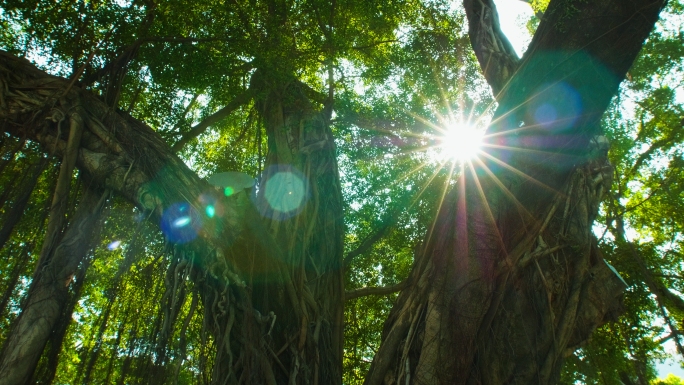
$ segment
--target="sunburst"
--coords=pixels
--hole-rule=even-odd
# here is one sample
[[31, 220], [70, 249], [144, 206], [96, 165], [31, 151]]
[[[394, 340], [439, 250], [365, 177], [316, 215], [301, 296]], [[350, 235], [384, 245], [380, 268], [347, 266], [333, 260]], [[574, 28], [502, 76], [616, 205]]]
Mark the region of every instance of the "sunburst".
[[484, 130], [466, 122], [450, 122], [437, 139], [438, 141], [436, 148], [439, 157], [445, 160], [450, 160], [459, 162], [463, 162], [474, 159], [479, 152], [481, 148], [484, 135]]

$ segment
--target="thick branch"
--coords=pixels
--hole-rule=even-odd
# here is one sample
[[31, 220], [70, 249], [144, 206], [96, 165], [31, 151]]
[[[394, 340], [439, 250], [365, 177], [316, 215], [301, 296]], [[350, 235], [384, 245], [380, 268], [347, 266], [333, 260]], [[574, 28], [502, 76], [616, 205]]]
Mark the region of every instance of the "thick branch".
[[[624, 220], [620, 215], [617, 219], [617, 226], [613, 232], [614, 236], [625, 245], [629, 250], [629, 254], [636, 265], [642, 277], [643, 281], [648, 287], [651, 293], [657, 297], [659, 303], [672, 306], [680, 312], [684, 312], [684, 300], [679, 296], [668, 289], [658, 277], [658, 274], [653, 273], [644, 260], [641, 254], [634, 244], [626, 238], [624, 228]], [[623, 207], [619, 207], [620, 210], [625, 211]]]
[[493, 0], [464, 0], [464, 5], [469, 26], [469, 35], [473, 49], [486, 79], [492, 89], [494, 96], [498, 99], [499, 94], [518, 67], [519, 58], [508, 39], [501, 31], [496, 7]]
[[652, 155], [657, 151], [675, 142], [677, 138], [671, 137], [667, 137], [662, 139], [658, 140], [651, 144], [647, 150], [640, 154], [627, 174], [631, 176], [636, 174], [643, 163], [651, 159]]
[[640, 272], [651, 293], [655, 294], [662, 303], [672, 306], [680, 312], [684, 312], [684, 301], [682, 298], [671, 291], [658, 279], [654, 275], [647, 266], [636, 247], [630, 242], [625, 239], [622, 240], [629, 246], [630, 254], [633, 260], [637, 265]]
[[407, 285], [407, 280], [405, 280], [398, 284], [390, 286], [382, 287], [365, 287], [357, 289], [350, 291], [346, 291], [344, 297], [345, 301], [365, 296], [374, 295], [385, 295], [397, 292], [403, 290]]
[[[497, 98], [499, 104], [489, 131], [488, 143], [498, 147], [487, 151], [492, 157], [503, 160], [509, 165], [553, 189], [558, 189], [574, 167], [586, 161], [590, 139], [600, 133], [600, 120], [606, 109], [653, 27], [664, 4], [665, 0], [645, 0], [633, 2], [612, 1], [599, 5], [593, 2], [574, 2], [570, 10], [567, 2], [558, 0], [550, 3], [529, 47], [516, 71]], [[533, 181], [526, 177], [509, 177], [502, 173], [498, 177], [505, 183], [521, 184], [510, 191], [527, 207], [531, 207], [549, 198], [550, 194], [535, 195], [529, 193]], [[547, 119], [542, 115], [549, 107], [557, 114]], [[498, 165], [486, 162], [494, 170]]]
[[397, 212], [392, 215], [372, 234], [363, 240], [359, 246], [355, 249], [349, 252], [344, 258], [344, 266], [348, 266], [354, 258], [367, 252], [376, 243], [385, 236], [386, 233], [393, 228], [397, 221], [399, 216]]
[[[79, 111], [83, 116], [84, 130], [77, 159], [76, 166], [103, 189], [111, 189], [142, 209], [160, 218], [165, 209], [180, 202], [186, 202], [202, 213], [198, 197], [203, 194], [217, 194], [215, 190], [188, 168], [183, 161], [173, 154], [167, 144], [148, 126], [122, 112], [112, 113], [110, 108], [92, 93], [77, 87], [68, 88], [68, 80], [48, 75], [25, 60], [0, 51], [0, 78], [3, 83], [1, 98], [4, 102], [0, 108], [0, 124], [7, 133], [39, 142], [57, 156], [63, 155], [67, 147], [66, 138], [63, 131], [65, 111]], [[223, 203], [225, 215], [221, 218], [222, 224], [218, 227], [207, 220], [200, 235], [212, 243], [220, 245], [233, 239], [242, 231], [244, 213], [236, 201], [228, 200]]]
[[252, 89], [247, 89], [233, 99], [229, 104], [206, 118], [202, 121], [193, 127], [188, 132], [184, 133], [180, 139], [173, 145], [172, 150], [176, 152], [181, 150], [188, 142], [201, 134], [211, 126], [226, 118], [238, 108], [250, 101], [253, 95]]

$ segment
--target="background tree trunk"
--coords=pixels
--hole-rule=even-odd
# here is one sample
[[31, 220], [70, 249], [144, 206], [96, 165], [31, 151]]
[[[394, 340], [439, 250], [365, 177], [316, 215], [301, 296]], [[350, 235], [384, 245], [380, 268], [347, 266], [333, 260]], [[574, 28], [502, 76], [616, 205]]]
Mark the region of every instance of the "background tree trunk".
[[0, 363], [0, 384], [15, 385], [29, 383], [47, 341], [65, 310], [69, 297], [68, 291], [77, 268], [86, 256], [92, 245], [93, 235], [105, 198], [96, 192], [86, 188], [78, 210], [63, 237], [56, 245], [54, 250], [34, 276], [25, 304], [20, 315], [14, 323], [11, 331], [4, 345]]

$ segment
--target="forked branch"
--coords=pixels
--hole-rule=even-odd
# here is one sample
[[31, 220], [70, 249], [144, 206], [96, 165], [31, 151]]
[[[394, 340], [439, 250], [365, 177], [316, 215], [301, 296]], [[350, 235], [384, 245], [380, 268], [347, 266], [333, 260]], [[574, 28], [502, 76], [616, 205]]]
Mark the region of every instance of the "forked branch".
[[470, 40], [484, 76], [492, 89], [494, 96], [497, 98], [518, 66], [519, 58], [508, 39], [501, 30], [496, 7], [493, 0], [464, 0], [463, 4], [468, 18]]

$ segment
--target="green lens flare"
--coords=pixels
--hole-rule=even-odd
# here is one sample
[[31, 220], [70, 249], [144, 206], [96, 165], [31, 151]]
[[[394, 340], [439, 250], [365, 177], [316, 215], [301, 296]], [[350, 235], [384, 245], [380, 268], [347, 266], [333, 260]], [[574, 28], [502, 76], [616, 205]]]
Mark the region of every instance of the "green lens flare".
[[213, 218], [215, 215], [215, 210], [214, 206], [210, 205], [208, 205], [205, 210], [206, 215], [210, 218]]

